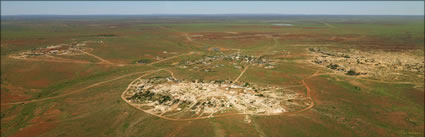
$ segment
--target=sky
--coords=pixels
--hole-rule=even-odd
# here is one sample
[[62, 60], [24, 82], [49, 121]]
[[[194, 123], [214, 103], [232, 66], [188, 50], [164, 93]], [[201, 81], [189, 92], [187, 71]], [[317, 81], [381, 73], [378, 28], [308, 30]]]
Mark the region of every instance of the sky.
[[116, 1], [1, 1], [1, 15], [141, 15], [164, 14], [297, 14], [320, 15], [424, 15], [424, 1], [203, 1]]

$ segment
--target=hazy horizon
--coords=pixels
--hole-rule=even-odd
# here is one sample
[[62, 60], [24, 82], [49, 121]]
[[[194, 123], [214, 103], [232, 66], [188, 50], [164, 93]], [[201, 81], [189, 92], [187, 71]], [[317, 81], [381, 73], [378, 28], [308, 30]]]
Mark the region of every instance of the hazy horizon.
[[20, 15], [227, 15], [231, 14], [248, 15], [262, 15], [266, 14], [273, 15], [424, 15], [424, 1], [296, 1], [266, 1], [262, 2], [258, 1], [119, 1], [32, 1], [1, 1], [1, 16]]
[[0, 15], [3, 16], [234, 16], [232, 15], [239, 16], [254, 16], [258, 15], [271, 16], [424, 16], [422, 15], [402, 15], [398, 14], [386, 15], [381, 15], [377, 14], [375, 15], [369, 14], [371, 15], [353, 14], [265, 14], [267, 13], [261, 14], [239, 14], [227, 13], [225, 14], [87, 14], [83, 15], [75, 14], [28, 14], [8, 15]]

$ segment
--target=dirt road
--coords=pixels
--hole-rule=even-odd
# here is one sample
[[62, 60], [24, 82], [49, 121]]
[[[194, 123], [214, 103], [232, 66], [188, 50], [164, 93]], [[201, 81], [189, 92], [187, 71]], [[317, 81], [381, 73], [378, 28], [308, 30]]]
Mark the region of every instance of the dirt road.
[[27, 58], [21, 58], [14, 56], [9, 55], [8, 57], [14, 59], [22, 60], [27, 61], [42, 61], [53, 62], [68, 63], [84, 64], [91, 64], [91, 62], [78, 60], [66, 59], [43, 59]]
[[178, 30], [165, 27], [161, 26], [157, 26], [161, 29], [163, 29], [173, 31], [178, 33], [184, 36], [187, 41], [192, 42], [193, 41], [188, 34], [189, 33], [178, 31]]
[[84, 51], [82, 50], [80, 50], [81, 52], [86, 54], [87, 55], [91, 56], [101, 61], [102, 62], [107, 63], [105, 64], [118, 65], [113, 63], [112, 63], [98, 56], [92, 54]]
[[151, 65], [159, 63], [165, 61], [175, 58], [182, 56], [191, 55], [197, 53], [195, 52], [190, 52], [188, 53], [179, 55], [170, 57], [160, 60], [156, 61], [157, 62], [153, 62], [147, 65]]
[[235, 82], [239, 81], [239, 80], [244, 74], [249, 67], [249, 66], [248, 64], [240, 74], [234, 81]]
[[320, 21], [320, 22], [330, 28], [334, 28], [334, 26], [330, 24], [323, 21]]
[[[108, 61], [102, 58], [87, 52], [83, 51], [82, 52], [90, 56], [97, 58], [97, 59], [101, 61], [99, 62], [94, 63], [92, 62], [80, 60], [68, 59], [57, 57], [52, 56], [48, 55], [45, 57], [54, 58], [52, 59], [46, 59], [28, 58], [22, 58], [10, 55], [7, 57], [14, 59], [22, 60], [27, 61], [41, 61], [66, 63], [85, 64], [93, 64], [106, 65], [104, 64], [111, 65], [119, 66], [132, 65], [145, 65], [143, 64], [116, 64]], [[196, 53], [198, 52], [190, 52], [188, 53], [179, 55], [166, 58], [146, 65], [152, 65], [161, 62], [165, 61], [182, 56], [191, 55]]]
[[23, 104], [39, 102], [43, 101], [48, 100], [54, 99], [71, 95], [82, 91], [90, 88], [94, 87], [110, 82], [120, 79], [130, 76], [139, 74], [144, 73], [150, 74], [161, 70], [157, 70], [155, 71], [149, 70], [151, 71], [146, 71], [133, 73], [117, 77], [105, 81], [99, 82], [83, 88], [76, 90], [68, 92], [65, 93], [57, 96], [49, 97], [40, 99], [36, 99], [32, 100], [24, 101], [9, 103], [1, 103], [2, 106], [7, 105]]

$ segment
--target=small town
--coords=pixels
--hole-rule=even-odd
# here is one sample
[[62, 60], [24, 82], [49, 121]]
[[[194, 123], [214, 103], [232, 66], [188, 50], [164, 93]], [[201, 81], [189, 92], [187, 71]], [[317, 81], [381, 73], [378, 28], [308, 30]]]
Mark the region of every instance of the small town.
[[[179, 68], [186, 69], [186, 68], [190, 71], [203, 71], [207, 72], [214, 71], [213, 68], [225, 67], [225, 65], [228, 61], [232, 67], [237, 69], [241, 69], [245, 66], [247, 65], [259, 67], [262, 67], [266, 69], [270, 69], [275, 68], [275, 66], [276, 62], [273, 60], [267, 59], [263, 56], [258, 57], [250, 55], [243, 55], [239, 52], [231, 54], [225, 54], [222, 52], [217, 53], [219, 54], [213, 55], [205, 55], [203, 58], [195, 60], [190, 60], [185, 62], [184, 65], [180, 65]], [[226, 62], [223, 64], [217, 62], [219, 62]]]

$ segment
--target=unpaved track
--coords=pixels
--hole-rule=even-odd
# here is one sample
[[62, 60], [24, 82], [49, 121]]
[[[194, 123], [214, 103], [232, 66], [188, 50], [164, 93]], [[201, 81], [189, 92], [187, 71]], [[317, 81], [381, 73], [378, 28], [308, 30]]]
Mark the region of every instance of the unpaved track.
[[[1, 103], [1, 106], [10, 105], [23, 104], [39, 102], [58, 98], [63, 97], [80, 92], [87, 89], [106, 83], [116, 80], [124, 78], [130, 76], [143, 73], [151, 74], [152, 73], [164, 70], [168, 72], [172, 75], [173, 78], [175, 78], [173, 72], [167, 69], [160, 69], [155, 71], [153, 70], [146, 71], [133, 73], [121, 76], [108, 80], [96, 83], [92, 85], [73, 91], [63, 94], [56, 96], [39, 99], [30, 100], [26, 101], [15, 102], [11, 103]], [[65, 60], [59, 59], [52, 60], [44, 59], [39, 59], [23, 58], [19, 58], [12, 56], [9, 55], [8, 57], [15, 59], [25, 60], [32, 61], [50, 61], [55, 62], [74, 63], [78, 63], [91, 64], [91, 62], [89, 62], [73, 60], [63, 59]], [[182, 56], [194, 54], [196, 52], [190, 52], [188, 53], [171, 57], [155, 62], [153, 64], [171, 59]], [[98, 64], [105, 64], [104, 61], [103, 62], [95, 63]], [[110, 62], [107, 64], [111, 64], [111, 62]]]
[[[40, 102], [42, 101], [54, 99], [67, 96], [73, 94], [77, 93], [90, 88], [94, 87], [110, 82], [120, 79], [130, 76], [139, 74], [144, 73], [150, 74], [151, 73], [157, 72], [159, 70], [155, 71], [150, 70], [150, 71], [137, 72], [121, 76], [113, 78], [113, 79], [108, 80], [96, 83], [86, 87], [76, 90], [72, 91], [56, 96], [39, 99], [30, 100], [28, 101], [24, 101], [9, 103], [1, 103], [2, 106], [5, 105], [25, 104], [30, 103]], [[150, 73], [147, 73], [148, 72]]]
[[174, 29], [161, 26], [158, 26], [158, 28], [172, 31], [184, 36], [185, 39], [190, 42], [192, 47], [196, 49], [201, 49], [204, 47], [194, 45], [194, 43], [196, 43], [200, 45], [208, 45], [215, 46], [214, 44], [201, 42], [199, 41], [195, 41], [191, 38], [187, 32], [177, 31], [179, 30]]
[[171, 76], [175, 79], [177, 79], [174, 75], [174, 74], [171, 70], [165, 69], [164, 70], [168, 72], [169, 72]]
[[239, 80], [244, 74], [249, 67], [249, 66], [248, 64], [240, 74], [234, 81], [235, 82], [239, 81]]
[[182, 56], [191, 55], [196, 53], [194, 52], [190, 52], [188, 53], [179, 55], [170, 57], [160, 60], [159, 60], [155, 62], [153, 62], [147, 65], [151, 65], [159, 63], [165, 61], [175, 58]]
[[192, 42], [193, 41], [187, 33], [184, 33], [184, 35], [188, 41]]
[[[42, 61], [53, 62], [66, 63], [85, 64], [91, 64], [110, 65], [124, 66], [127, 65], [144, 65], [142, 64], [115, 64], [106, 60], [103, 59], [95, 55], [91, 54], [87, 52], [81, 51], [83, 52], [90, 56], [92, 56], [100, 60], [102, 62], [97, 62], [95, 63], [87, 61], [80, 60], [68, 59], [58, 57], [50, 56], [46, 56], [54, 59], [45, 59], [27, 58], [21, 58], [10, 55], [7, 57], [14, 59], [22, 60], [27, 61]], [[151, 65], [168, 60], [182, 56], [191, 55], [196, 53], [198, 52], [190, 52], [188, 53], [183, 54], [175, 56], [174, 56], [167, 58], [148, 64], [146, 65]]]
[[[267, 51], [266, 49], [260, 56], [259, 54], [260, 57], [264, 55], [268, 50], [274, 47], [276, 47], [280, 44], [279, 43], [277, 39], [279, 38], [272, 38], [274, 42], [273, 46], [270, 46]], [[242, 77], [249, 67], [249, 63], [240, 74], [234, 81], [235, 82], [240, 81], [238, 80]]]
[[334, 28], [334, 26], [330, 24], [323, 21], [320, 21], [320, 22], [330, 28]]
[[[151, 115], [144, 115], [140, 117], [137, 118], [139, 119], [134, 120], [129, 124], [128, 128], [125, 129], [124, 134], [128, 137], [129, 137], [129, 135], [132, 131], [132, 130], [134, 127], [135, 126], [139, 123], [146, 119], [147, 118], [151, 117], [149, 116]], [[137, 128], [136, 126], [136, 130], [137, 132]]]
[[[72, 61], [75, 59], [70, 59], [58, 57], [49, 55], [46, 55], [46, 57], [47, 57], [55, 59], [62, 60]], [[77, 59], [77, 61], [78, 61], [78, 60]]]
[[98, 56], [92, 54], [84, 51], [82, 50], [80, 50], [81, 52], [86, 54], [87, 55], [91, 56], [101, 61], [102, 62], [107, 63], [105, 64], [117, 65], [115, 64], [110, 62]]
[[[50, 58], [54, 58], [52, 59], [44, 59], [26, 58], [21, 58], [10, 55], [8, 57], [10, 58], [23, 60], [30, 61], [40, 61], [57, 62], [71, 63], [82, 64], [90, 64], [93, 62], [85, 61], [81, 60], [69, 59], [58, 57], [53, 56], [49, 55], [46, 55], [46, 57]], [[89, 53], [85, 51], [81, 50], [79, 51], [81, 52], [88, 55], [96, 58], [102, 62], [93, 63], [96, 64], [106, 64], [117, 65], [113, 63], [112, 63], [97, 56]]]
[[[14, 59], [22, 60], [27, 61], [42, 61], [53, 62], [68, 63], [84, 64], [91, 64], [92, 62], [78, 60], [68, 59], [43, 59], [27, 58], [19, 58], [14, 56], [10, 56], [10, 55], [7, 57]], [[97, 64], [96, 62], [95, 64]], [[99, 64], [101, 64], [100, 62]]]
[[268, 137], [263, 131], [262, 129], [261, 131], [260, 125], [257, 123], [256, 123], [255, 119], [250, 120], [252, 121], [252, 126], [253, 124], [254, 128], [257, 132], [260, 137]]
[[173, 31], [179, 33], [185, 37], [185, 39], [189, 41], [190, 42], [192, 42], [193, 41], [188, 34], [189, 33], [178, 31], [178, 30], [165, 27], [161, 26], [157, 26], [161, 29], [163, 29]]

